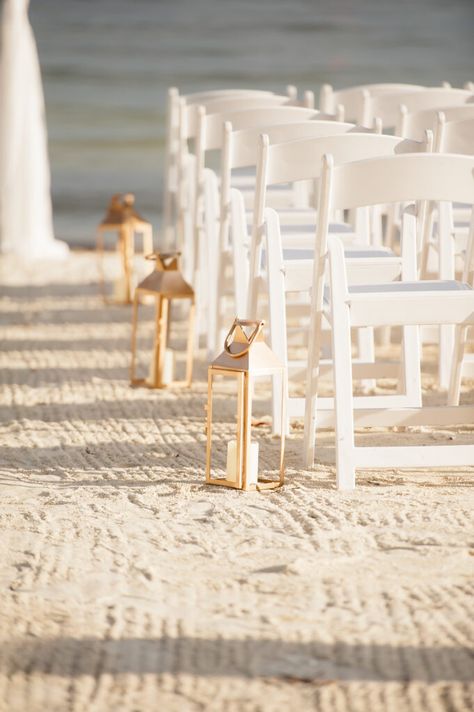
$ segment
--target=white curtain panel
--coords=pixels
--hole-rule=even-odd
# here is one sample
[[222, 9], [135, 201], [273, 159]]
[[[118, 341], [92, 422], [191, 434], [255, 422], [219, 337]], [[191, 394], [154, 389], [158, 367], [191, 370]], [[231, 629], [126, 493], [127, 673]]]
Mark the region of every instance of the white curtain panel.
[[50, 173], [48, 155], [44, 103], [40, 69], [35, 40], [28, 18], [29, 0], [2, 0], [0, 60], [0, 251], [27, 257], [44, 258], [64, 257], [68, 251], [67, 245], [54, 239], [50, 187]]

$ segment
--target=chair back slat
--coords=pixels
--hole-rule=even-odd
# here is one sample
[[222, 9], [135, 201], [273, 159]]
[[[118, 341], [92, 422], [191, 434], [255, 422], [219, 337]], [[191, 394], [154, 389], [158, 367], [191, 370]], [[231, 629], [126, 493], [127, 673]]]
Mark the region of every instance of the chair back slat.
[[440, 108], [430, 109], [426, 109], [421, 111], [407, 112], [403, 118], [403, 135], [414, 140], [422, 140], [424, 131], [433, 129], [438, 112], [442, 112], [448, 122], [474, 118], [474, 103], [469, 103], [457, 106], [444, 106]]
[[462, 89], [432, 88], [427, 88], [416, 92], [382, 94], [377, 96], [366, 95], [363, 121], [364, 125], [370, 126], [375, 117], [380, 118], [385, 129], [398, 127], [401, 120], [401, 106], [405, 107], [406, 112], [411, 112], [437, 108], [443, 106], [450, 106], [461, 105], [468, 102], [473, 96], [471, 92]]
[[[319, 121], [317, 114], [314, 120], [301, 121], [289, 124], [275, 121], [273, 125], [268, 125], [263, 129], [263, 124], [258, 128], [251, 129], [233, 130], [231, 139], [232, 147], [230, 160], [232, 169], [256, 166], [258, 148], [261, 134], [264, 132], [268, 136], [270, 144], [304, 139], [343, 134], [356, 129], [355, 124], [332, 121]], [[231, 129], [236, 129], [233, 122]]]
[[437, 135], [437, 148], [440, 152], [447, 153], [456, 153], [470, 155], [474, 155], [474, 113], [472, 119], [457, 121], [446, 121], [446, 116], [443, 111], [439, 113], [436, 133]]
[[363, 117], [364, 97], [367, 93], [371, 96], [377, 96], [389, 93], [399, 92], [407, 93], [411, 91], [418, 91], [426, 88], [418, 85], [404, 84], [387, 83], [383, 84], [360, 85], [339, 90], [335, 90], [329, 85], [323, 85], [320, 94], [320, 110], [329, 113], [334, 113], [338, 105], [344, 106], [344, 116], [346, 121], [350, 121], [361, 122]]
[[282, 143], [269, 146], [266, 171], [266, 185], [291, 182], [298, 180], [307, 180], [319, 178], [321, 170], [321, 159], [326, 152], [333, 155], [335, 162], [348, 162], [388, 154], [412, 152], [417, 152], [425, 150], [424, 143], [405, 140], [392, 136], [367, 133], [347, 133], [341, 135], [299, 140], [291, 143]]
[[474, 157], [449, 154], [407, 154], [388, 157], [381, 157], [334, 166], [332, 170], [331, 205], [332, 209], [347, 209], [372, 205], [402, 202], [424, 201], [474, 203]]
[[234, 111], [227, 111], [216, 113], [205, 113], [203, 120], [203, 138], [205, 150], [214, 150], [222, 147], [223, 135], [223, 126], [225, 122], [230, 122], [234, 130], [270, 126], [274, 124], [286, 124], [298, 121], [300, 122], [318, 118], [319, 112], [301, 107], [280, 106], [267, 106], [251, 107]]

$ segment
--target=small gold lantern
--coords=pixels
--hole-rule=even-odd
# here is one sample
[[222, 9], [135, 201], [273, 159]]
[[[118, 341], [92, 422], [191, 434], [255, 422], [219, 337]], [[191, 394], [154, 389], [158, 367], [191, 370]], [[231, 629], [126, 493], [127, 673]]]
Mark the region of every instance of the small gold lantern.
[[[147, 255], [147, 259], [156, 260], [155, 269], [136, 287], [133, 303], [131, 359], [130, 379], [132, 385], [142, 385], [151, 388], [159, 388], [191, 385], [193, 361], [195, 296], [193, 289], [184, 279], [180, 271], [180, 252], [154, 253]], [[152, 360], [147, 380], [136, 378], [136, 349], [139, 299], [147, 296], [155, 297], [156, 305], [155, 328]], [[171, 302], [187, 300], [189, 304], [187, 346], [184, 380], [176, 380], [174, 376], [175, 368], [175, 353], [169, 346]]]
[[[117, 304], [131, 304], [134, 285], [134, 271], [135, 239], [136, 235], [142, 235], [143, 257], [153, 252], [153, 242], [152, 225], [136, 212], [134, 208], [135, 197], [132, 193], [118, 194], [113, 195], [108, 206], [107, 213], [97, 229], [97, 251], [99, 259], [100, 289], [105, 302]], [[112, 300], [105, 297], [104, 260], [104, 236], [105, 232], [116, 232], [118, 236], [116, 247], [120, 257], [121, 272], [119, 277], [114, 282], [114, 294]]]
[[[241, 320], [236, 318], [225, 340], [224, 351], [213, 361], [208, 370], [207, 435], [206, 483], [246, 490], [276, 489], [284, 484], [284, 450], [285, 444], [284, 429], [280, 436], [279, 461], [279, 480], [271, 480], [258, 477], [258, 443], [251, 440], [251, 424], [253, 388], [255, 379], [264, 376], [281, 378], [281, 403], [282, 423], [285, 423], [286, 381], [282, 364], [263, 340], [263, 321], [255, 321]], [[229, 442], [227, 448], [227, 464], [225, 478], [212, 473], [212, 461], [213, 393], [215, 378], [234, 379], [237, 391], [236, 439]]]

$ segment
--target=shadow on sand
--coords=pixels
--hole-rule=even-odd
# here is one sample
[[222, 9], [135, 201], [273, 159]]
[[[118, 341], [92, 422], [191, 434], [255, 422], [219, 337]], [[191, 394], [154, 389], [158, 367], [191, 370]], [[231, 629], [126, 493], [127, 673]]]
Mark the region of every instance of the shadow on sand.
[[78, 639], [63, 637], [39, 640], [21, 640], [4, 644], [2, 652], [3, 667], [9, 675], [39, 673], [69, 677], [88, 675], [97, 678], [104, 674], [188, 674], [198, 676], [223, 676], [257, 678], [278, 678], [296, 682], [329, 683], [333, 681], [391, 681], [403, 683], [414, 680], [430, 683], [438, 681], [460, 681], [468, 683], [472, 680], [472, 657], [468, 648], [459, 647], [393, 646], [388, 645], [309, 642], [292, 642], [275, 639], [209, 639], [184, 637], [168, 637], [144, 639], [132, 637], [116, 640], [93, 638]]

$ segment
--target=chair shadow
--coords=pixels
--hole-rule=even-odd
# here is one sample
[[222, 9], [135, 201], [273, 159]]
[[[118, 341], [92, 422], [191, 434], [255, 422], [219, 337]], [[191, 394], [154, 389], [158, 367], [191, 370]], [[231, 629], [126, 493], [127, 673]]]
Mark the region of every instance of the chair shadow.
[[468, 647], [395, 646], [378, 644], [353, 644], [337, 641], [332, 644], [318, 641], [296, 642], [274, 639], [210, 639], [181, 636], [181, 637], [102, 639], [95, 637], [79, 639], [69, 637], [29, 640], [16, 640], [2, 644], [2, 667], [8, 675], [41, 673], [46, 675], [73, 678], [85, 675], [99, 678], [103, 675], [185, 674], [204, 677], [267, 678], [291, 682], [316, 683], [367, 681], [406, 683], [412, 681], [428, 683], [455, 681], [469, 684], [472, 680], [472, 657]]

